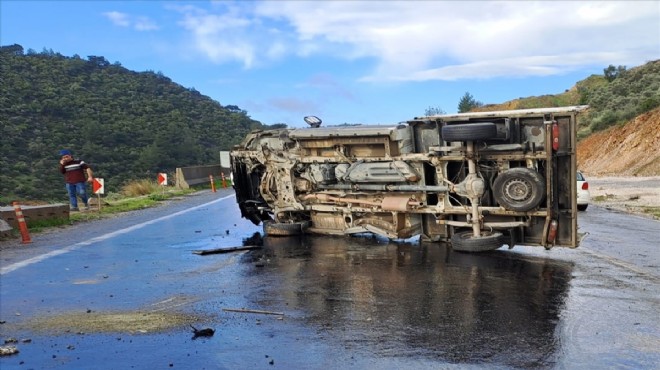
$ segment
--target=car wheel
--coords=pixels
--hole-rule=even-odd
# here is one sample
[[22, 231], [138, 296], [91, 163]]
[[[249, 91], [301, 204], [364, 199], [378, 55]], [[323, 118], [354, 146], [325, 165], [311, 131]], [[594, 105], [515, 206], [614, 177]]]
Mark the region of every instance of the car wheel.
[[480, 123], [449, 125], [442, 127], [442, 139], [449, 142], [454, 141], [476, 141], [490, 139], [496, 137], [497, 133], [497, 129], [495, 123], [485, 122]]
[[498, 175], [493, 184], [493, 194], [497, 202], [506, 209], [516, 211], [528, 211], [538, 206], [544, 197], [546, 189], [544, 178], [539, 173], [527, 168], [513, 168]]
[[582, 205], [577, 205], [577, 209], [580, 211], [586, 211], [588, 206], [588, 204], [584, 204]]
[[266, 221], [263, 225], [263, 231], [266, 236], [289, 236], [298, 235], [302, 234], [305, 230], [310, 225], [310, 221], [306, 221], [287, 223], [280, 223], [273, 221]]
[[499, 248], [503, 245], [503, 234], [499, 232], [485, 231], [481, 231], [481, 236], [477, 237], [473, 236], [473, 231], [463, 231], [452, 235], [451, 240], [453, 250], [461, 252], [481, 252], [495, 250]]

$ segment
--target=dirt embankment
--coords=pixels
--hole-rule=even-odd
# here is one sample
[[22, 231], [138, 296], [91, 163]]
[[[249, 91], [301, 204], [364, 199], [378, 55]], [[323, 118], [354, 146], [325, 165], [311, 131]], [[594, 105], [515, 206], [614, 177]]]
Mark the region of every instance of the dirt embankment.
[[584, 172], [590, 185], [590, 191], [593, 203], [602, 206], [623, 211], [641, 214], [660, 219], [660, 107], [635, 118], [623, 126], [618, 126], [591, 135], [578, 143], [577, 154], [578, 168]]
[[578, 168], [588, 176], [595, 177], [613, 176], [617, 177], [622, 176], [626, 177], [631, 176], [639, 177], [660, 176], [660, 107], [639, 116], [622, 126], [612, 127], [604, 131], [593, 134], [578, 143], [577, 154]]

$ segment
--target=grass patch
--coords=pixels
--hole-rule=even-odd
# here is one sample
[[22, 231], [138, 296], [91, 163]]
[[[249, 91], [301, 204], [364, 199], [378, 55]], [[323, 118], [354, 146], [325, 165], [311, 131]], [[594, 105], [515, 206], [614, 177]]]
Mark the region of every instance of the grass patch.
[[593, 197], [592, 198], [593, 201], [598, 202], [603, 202], [614, 198], [614, 195], [610, 194], [606, 194], [608, 195], [600, 195]]
[[69, 218], [73, 221], [88, 221], [107, 217], [114, 214], [138, 210], [156, 206], [160, 202], [165, 201], [174, 197], [190, 194], [196, 192], [193, 190], [174, 190], [163, 192], [159, 187], [156, 193], [135, 197], [119, 198], [115, 196], [111, 199], [106, 199], [102, 198], [103, 203], [99, 212], [97, 205], [91, 205], [92, 211], [71, 213]]
[[641, 207], [641, 208], [644, 213], [652, 216], [656, 219], [660, 219], [660, 207], [644, 206]]
[[42, 230], [47, 228], [58, 227], [64, 225], [68, 225], [72, 222], [68, 219], [64, 218], [54, 218], [50, 219], [30, 220], [26, 220], [26, 223], [30, 232], [38, 232]]
[[91, 211], [70, 213], [70, 219], [72, 222], [97, 220], [115, 214], [149, 208], [158, 205], [158, 203], [175, 197], [187, 195], [195, 192], [195, 189], [183, 189], [163, 187], [151, 180], [137, 180], [123, 186], [120, 193], [110, 193], [105, 197], [101, 199], [102, 205], [99, 212], [97, 205], [91, 205]]

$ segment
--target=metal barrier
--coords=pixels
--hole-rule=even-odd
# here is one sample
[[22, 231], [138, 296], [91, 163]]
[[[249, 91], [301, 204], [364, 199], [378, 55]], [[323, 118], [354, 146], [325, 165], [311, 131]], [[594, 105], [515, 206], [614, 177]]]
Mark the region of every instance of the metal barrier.
[[219, 165], [208, 165], [206, 166], [197, 166], [176, 168], [175, 179], [175, 185], [180, 188], [187, 189], [191, 186], [205, 183], [209, 185], [209, 178], [212, 176], [219, 178], [223, 176], [229, 177], [230, 169]]
[[[49, 205], [32, 206], [22, 205], [21, 206], [22, 215], [29, 226], [30, 221], [56, 219], [69, 219], [69, 204], [51, 204]], [[0, 218], [6, 222], [6, 225], [0, 225], [0, 235], [4, 237], [9, 236], [12, 229], [20, 229], [19, 219], [14, 208], [15, 207], [0, 207]], [[7, 230], [7, 224], [11, 228]]]

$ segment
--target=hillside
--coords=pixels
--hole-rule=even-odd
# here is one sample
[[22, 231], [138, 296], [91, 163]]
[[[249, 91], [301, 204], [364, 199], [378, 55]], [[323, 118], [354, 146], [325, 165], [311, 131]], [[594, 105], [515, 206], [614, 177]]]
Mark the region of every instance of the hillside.
[[660, 176], [660, 108], [656, 108], [633, 119], [624, 125], [611, 127], [601, 132], [597, 132], [578, 142], [577, 156], [579, 169], [592, 176]]
[[117, 192], [123, 184], [135, 179], [154, 178], [158, 172], [173, 173], [176, 167], [219, 163], [219, 150], [227, 150], [253, 129], [264, 127], [261, 123], [250, 118], [247, 113], [234, 105], [223, 105], [191, 88], [187, 88], [175, 83], [161, 73], [152, 71], [136, 72], [126, 69], [119, 62], [111, 63], [101, 56], [67, 57], [48, 49], [38, 53], [29, 49], [26, 53], [20, 45], [0, 47], [0, 139], [0, 203], [7, 203], [14, 199], [31, 200], [66, 200], [62, 176], [58, 171], [59, 149], [71, 149], [75, 156], [91, 164], [96, 176], [104, 178], [107, 192]]
[[592, 75], [561, 94], [521, 98], [499, 104], [489, 104], [473, 109], [473, 111], [494, 111], [499, 110], [565, 106], [586, 104], [590, 106], [589, 110], [578, 117], [578, 143], [577, 154], [578, 168], [591, 176], [660, 176], [660, 107], [660, 68], [660, 59], [629, 70], [624, 70], [609, 80], [604, 75]]

